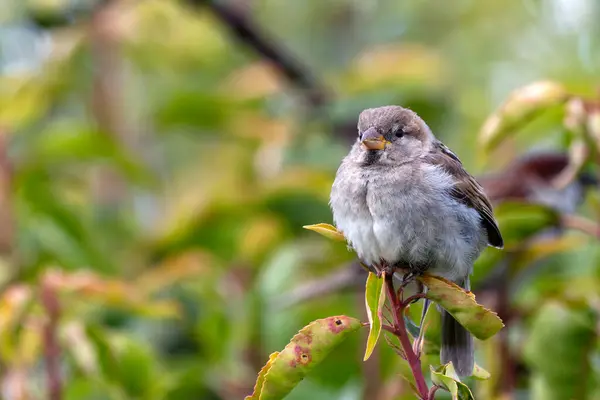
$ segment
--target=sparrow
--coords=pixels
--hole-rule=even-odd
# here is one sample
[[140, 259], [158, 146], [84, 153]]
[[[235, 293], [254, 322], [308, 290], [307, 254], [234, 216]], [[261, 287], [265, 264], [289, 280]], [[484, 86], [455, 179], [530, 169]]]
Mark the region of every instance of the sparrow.
[[[357, 140], [339, 167], [331, 190], [330, 201], [334, 222], [363, 263], [371, 266], [386, 265], [407, 269], [416, 274], [427, 272], [451, 280], [466, 290], [470, 290], [469, 278], [475, 261], [486, 246], [503, 248], [503, 240], [493, 213], [492, 207], [482, 188], [464, 168], [459, 158], [434, 136], [427, 124], [412, 110], [398, 106], [386, 106], [364, 110], [359, 116]], [[474, 347], [472, 335], [446, 311], [441, 309], [442, 320], [441, 363], [452, 362], [458, 375], [462, 377], [471, 375], [474, 367]]]

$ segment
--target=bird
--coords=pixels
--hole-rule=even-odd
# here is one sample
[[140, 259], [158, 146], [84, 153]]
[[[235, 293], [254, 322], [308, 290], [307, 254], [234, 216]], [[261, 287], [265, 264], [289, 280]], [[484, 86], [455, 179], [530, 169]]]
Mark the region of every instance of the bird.
[[[428, 125], [411, 109], [393, 105], [366, 109], [358, 117], [358, 136], [348, 155], [344, 157], [337, 171], [331, 190], [329, 202], [336, 227], [346, 238], [349, 245], [364, 264], [398, 266], [418, 274], [426, 272], [448, 279], [468, 291], [470, 287], [469, 277], [476, 259], [487, 246], [503, 248], [503, 239], [488, 198], [475, 178], [466, 171], [457, 155], [435, 137]], [[458, 375], [463, 377], [472, 375], [474, 364], [474, 348], [473, 337], [451, 314], [441, 309], [442, 329], [440, 360], [445, 364], [451, 361]]]

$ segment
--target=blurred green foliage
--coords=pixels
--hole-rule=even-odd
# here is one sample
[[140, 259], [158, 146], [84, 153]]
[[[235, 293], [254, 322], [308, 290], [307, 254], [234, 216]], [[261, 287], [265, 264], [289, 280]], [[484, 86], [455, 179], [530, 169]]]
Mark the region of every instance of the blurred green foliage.
[[[292, 336], [311, 321], [333, 315], [349, 315], [365, 320], [363, 289], [334, 291], [301, 302], [288, 298], [303, 284], [329, 276], [354, 259], [344, 244], [323, 240], [301, 226], [332, 221], [327, 199], [335, 171], [354, 137], [356, 116], [362, 108], [395, 103], [414, 108], [474, 174], [501, 170], [515, 157], [537, 147], [567, 150], [574, 137], [563, 125], [564, 108], [553, 109], [510, 135], [490, 155], [478, 150], [478, 134], [486, 119], [515, 88], [546, 78], [563, 84], [568, 92], [592, 97], [600, 74], [600, 5], [592, 0], [564, 1], [558, 0], [419, 2], [334, 0], [281, 1], [277, 0], [223, 1], [251, 19], [325, 83], [332, 99], [315, 108], [301, 91], [241, 41], [207, 8], [168, 0], [116, 1], [105, 7], [86, 0], [4, 0], [0, 20], [0, 252], [0, 385], [3, 399], [45, 398], [51, 381], [58, 375], [64, 399], [240, 399], [251, 393], [257, 373], [272, 352], [284, 348]], [[507, 304], [511, 316], [502, 335], [478, 344], [477, 360], [493, 377], [470, 385], [476, 398], [598, 398], [598, 294], [600, 290], [600, 247], [596, 238], [571, 230], [537, 240], [531, 236], [561, 221], [555, 211], [507, 203], [498, 207], [498, 219], [508, 245], [505, 253], [486, 251], [475, 268], [474, 284], [488, 280], [510, 287]], [[367, 331], [358, 331], [336, 349], [289, 394], [288, 399], [412, 399], [405, 364], [390, 349], [379, 345], [367, 363], [362, 363]], [[430, 312], [425, 365], [439, 363], [437, 313]], [[595, 222], [600, 208], [597, 192], [588, 193], [577, 212]], [[53, 356], [47, 330], [55, 331], [60, 352]], [[51, 377], [46, 362], [58, 357], [60, 371]], [[54, 319], [44, 289], [60, 304]], [[498, 264], [509, 264], [509, 274], [494, 279]], [[488, 306], [494, 310], [499, 303], [492, 295]]]

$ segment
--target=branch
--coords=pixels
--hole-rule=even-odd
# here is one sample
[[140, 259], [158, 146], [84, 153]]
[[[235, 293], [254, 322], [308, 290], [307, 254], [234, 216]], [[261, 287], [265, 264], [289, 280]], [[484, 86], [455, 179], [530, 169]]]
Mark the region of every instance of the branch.
[[330, 274], [318, 279], [312, 280], [302, 284], [294, 288], [276, 300], [277, 308], [287, 308], [316, 298], [320, 298], [327, 295], [341, 292], [347, 289], [358, 288], [364, 286], [365, 276], [365, 272], [354, 263], [337, 269]]
[[315, 107], [320, 106], [327, 102], [330, 96], [328, 91], [325, 87], [311, 72], [308, 67], [302, 64], [282, 47], [277, 45], [264, 34], [255, 24], [236, 9], [214, 0], [188, 0], [188, 3], [195, 7], [206, 6], [232, 33], [239, 41], [245, 43], [261, 56], [272, 63], [277, 70], [294, 85], [306, 92], [308, 103]]
[[600, 225], [594, 221], [585, 218], [580, 216], [572, 215], [561, 215], [561, 224], [565, 227], [571, 229], [578, 230], [600, 239]]
[[408, 362], [414, 376], [418, 392], [421, 399], [425, 400], [429, 400], [429, 390], [422, 372], [420, 359], [418, 358], [413, 350], [404, 321], [404, 304], [401, 302], [396, 294], [393, 282], [393, 275], [387, 276], [386, 274], [385, 280], [387, 295], [392, 306], [392, 316], [393, 316], [395, 332], [393, 332], [399, 339]]

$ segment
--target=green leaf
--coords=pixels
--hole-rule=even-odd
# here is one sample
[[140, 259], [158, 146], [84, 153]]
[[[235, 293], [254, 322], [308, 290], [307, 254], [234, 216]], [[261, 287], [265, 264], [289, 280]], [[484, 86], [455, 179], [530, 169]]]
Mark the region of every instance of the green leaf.
[[381, 333], [382, 323], [382, 311], [385, 300], [385, 290], [384, 286], [385, 276], [379, 277], [370, 271], [366, 284], [365, 297], [366, 309], [370, 325], [370, 329], [363, 361], [368, 360], [374, 349]]
[[357, 319], [345, 316], [335, 316], [314, 321], [306, 326], [295, 335], [287, 346], [279, 353], [273, 353], [265, 366], [260, 372], [252, 395], [245, 398], [249, 400], [275, 400], [284, 398], [305, 376], [308, 372], [325, 359], [328, 354], [346, 338], [348, 334], [357, 330], [363, 325]]
[[464, 383], [462, 383], [455, 373], [452, 364], [451, 363], [441, 366], [436, 369], [430, 365], [432, 382], [436, 385], [450, 392], [453, 400], [475, 400], [471, 391]]
[[519, 128], [527, 123], [534, 117], [551, 107], [562, 104], [569, 98], [565, 88], [561, 84], [550, 81], [539, 81], [515, 90], [496, 112], [489, 117], [484, 124], [479, 134], [479, 141], [484, 150], [490, 151], [497, 147], [503, 140]]
[[413, 338], [417, 338], [419, 336], [421, 327], [417, 326], [413, 321], [412, 319], [405, 315], [404, 316], [404, 320], [406, 328], [408, 332]]
[[588, 397], [589, 382], [586, 382], [586, 377], [591, 377], [591, 368], [589, 353], [593, 347], [596, 340], [596, 328], [597, 318], [593, 311], [586, 305], [568, 305], [551, 300], [540, 309], [533, 321], [531, 330], [524, 349], [524, 358], [531, 368], [534, 376], [533, 394], [531, 398], [536, 399], [554, 400], [563, 399], [584, 399]]
[[546, 206], [521, 202], [502, 202], [494, 210], [500, 230], [506, 239], [505, 248], [522, 245], [523, 240], [527, 239], [545, 229], [558, 225], [560, 217], [556, 211]]
[[160, 380], [156, 370], [156, 359], [149, 346], [138, 340], [133, 340], [128, 338], [121, 343], [121, 348], [118, 355], [118, 359], [120, 383], [126, 392], [133, 398], [140, 397], [147, 397], [151, 393], [155, 395], [159, 392], [159, 386]]
[[471, 376], [476, 379], [479, 380], [488, 380], [491, 376], [489, 372], [481, 367], [475, 363], [473, 372]]
[[310, 230], [318, 233], [330, 239], [338, 241], [344, 241], [346, 240], [342, 233], [338, 231], [335, 227], [329, 224], [323, 223], [318, 223], [320, 224], [308, 225], [303, 226], [304, 229]]
[[551, 256], [557, 254], [573, 251], [584, 246], [588, 242], [587, 238], [580, 235], [576, 235], [570, 236], [564, 235], [560, 236], [540, 237], [528, 242], [527, 247], [519, 252], [512, 265], [513, 273], [531, 266], [535, 265], [537, 261]]
[[474, 294], [465, 291], [455, 284], [440, 277], [425, 274], [418, 278], [428, 289], [426, 296], [449, 312], [458, 322], [476, 337], [481, 340], [488, 339], [498, 332], [504, 325], [496, 313], [487, 309], [476, 302]]

